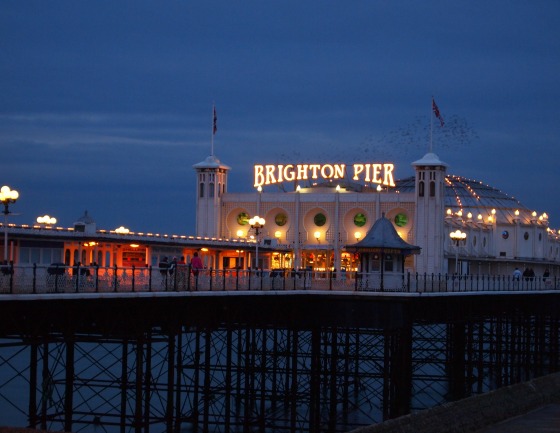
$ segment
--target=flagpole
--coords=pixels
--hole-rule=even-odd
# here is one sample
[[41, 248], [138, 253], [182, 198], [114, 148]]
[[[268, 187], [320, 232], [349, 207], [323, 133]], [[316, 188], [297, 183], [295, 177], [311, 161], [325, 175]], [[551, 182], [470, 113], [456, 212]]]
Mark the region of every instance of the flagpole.
[[214, 156], [214, 144], [215, 124], [215, 103], [213, 103], [212, 115], [211, 126], [211, 156]]
[[430, 136], [429, 149], [429, 153], [432, 153], [433, 149], [433, 108], [434, 100], [432, 96], [432, 104], [430, 108]]

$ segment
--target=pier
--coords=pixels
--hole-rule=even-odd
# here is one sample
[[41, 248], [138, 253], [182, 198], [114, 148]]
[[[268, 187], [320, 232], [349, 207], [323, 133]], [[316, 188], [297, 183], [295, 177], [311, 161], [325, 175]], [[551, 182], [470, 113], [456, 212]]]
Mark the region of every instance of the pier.
[[[93, 428], [118, 432], [179, 432], [274, 431], [297, 432], [343, 431], [374, 424], [558, 371], [560, 367], [560, 295], [546, 286], [479, 291], [461, 289], [420, 291], [411, 289], [383, 292], [355, 284], [365, 279], [347, 278], [345, 291], [314, 275], [309, 287], [294, 285], [290, 275], [278, 277], [278, 286], [234, 285], [238, 277], [208, 274], [189, 290], [143, 283], [131, 275], [115, 287], [93, 284], [81, 286], [66, 270], [69, 283], [56, 293], [45, 290], [52, 286], [14, 285], [0, 296], [0, 337], [2, 418], [18, 426], [78, 432]], [[261, 275], [241, 279], [247, 283], [272, 279]], [[24, 272], [14, 268], [13, 283]], [[36, 280], [46, 277], [35, 269]]]

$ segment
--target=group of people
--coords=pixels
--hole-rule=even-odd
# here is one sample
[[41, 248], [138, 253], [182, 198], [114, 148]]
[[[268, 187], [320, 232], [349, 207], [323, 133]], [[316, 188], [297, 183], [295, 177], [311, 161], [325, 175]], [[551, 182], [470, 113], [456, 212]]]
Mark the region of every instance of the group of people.
[[[167, 257], [163, 257], [158, 266], [162, 275], [162, 276], [171, 275], [175, 272], [186, 272], [186, 265], [185, 257], [182, 255], [178, 261], [176, 256], [170, 262]], [[203, 265], [202, 261], [197, 252], [195, 252], [190, 262], [190, 269], [194, 276], [198, 276], [200, 270], [203, 269]]]
[[[534, 271], [532, 268], [528, 267], [522, 272], [521, 271], [518, 267], [516, 267], [513, 272], [513, 278], [518, 281], [522, 278], [526, 281], [532, 281], [534, 280], [536, 276]], [[546, 282], [550, 277], [550, 273], [548, 269], [545, 269], [544, 273], [543, 274], [543, 281]]]

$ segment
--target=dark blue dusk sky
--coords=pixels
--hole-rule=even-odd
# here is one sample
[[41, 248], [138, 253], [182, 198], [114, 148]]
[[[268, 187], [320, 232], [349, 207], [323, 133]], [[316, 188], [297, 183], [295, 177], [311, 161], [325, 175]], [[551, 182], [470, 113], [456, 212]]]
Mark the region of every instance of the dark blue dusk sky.
[[123, 225], [134, 231], [194, 234], [195, 175], [192, 166], [210, 154], [212, 106], [215, 102], [219, 121], [214, 146], [216, 156], [231, 168], [229, 191], [251, 191], [253, 163], [296, 162], [367, 162], [394, 161], [399, 179], [413, 174], [411, 163], [428, 152], [431, 99], [433, 95], [447, 123], [443, 129], [434, 127], [433, 150], [450, 166], [448, 172], [485, 182], [517, 198], [525, 206], [550, 215], [552, 226], [560, 229], [560, 79], [560, 2], [556, 1], [286, 1], [282, 2], [250, 1], [45, 1], [3, 0], [0, 4], [0, 150], [2, 156], [0, 182], [20, 191], [11, 222], [31, 224], [41, 215], [55, 216], [61, 226], [69, 227], [87, 210], [101, 228], [110, 230]]

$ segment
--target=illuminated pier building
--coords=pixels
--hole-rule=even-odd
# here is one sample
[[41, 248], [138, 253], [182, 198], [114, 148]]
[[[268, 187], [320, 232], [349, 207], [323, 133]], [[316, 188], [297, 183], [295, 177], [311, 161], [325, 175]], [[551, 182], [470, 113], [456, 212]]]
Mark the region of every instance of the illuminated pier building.
[[[87, 213], [68, 229], [40, 224], [19, 226], [3, 223], [3, 229], [9, 241], [2, 259], [21, 265], [45, 265], [56, 263], [126, 267], [156, 266], [163, 257], [185, 257], [187, 263], [196, 250], [201, 253], [205, 267], [215, 269], [248, 268], [258, 266], [264, 269], [311, 269], [317, 271], [358, 270], [359, 254], [347, 251], [346, 246], [359, 242], [382, 215], [391, 221], [399, 236], [408, 243], [421, 248], [420, 254], [407, 256], [404, 267], [406, 271], [431, 274], [461, 273], [510, 275], [515, 267], [522, 269], [530, 267], [540, 276], [548, 268], [552, 276], [560, 274], [560, 232], [549, 228], [548, 214], [525, 207], [512, 197], [480, 182], [448, 174], [448, 166], [432, 152], [412, 163], [413, 176], [399, 180], [393, 178], [393, 165], [387, 163], [317, 164], [303, 163], [255, 166], [253, 175], [254, 193], [228, 192], [228, 167], [212, 155], [193, 167], [196, 173], [196, 233], [191, 236], [132, 232], [122, 227], [115, 230], [98, 229], [94, 221]], [[385, 272], [397, 272], [389, 254], [383, 264]], [[251, 226], [251, 217], [264, 217], [264, 225]], [[282, 182], [285, 191], [273, 184]], [[462, 235], [452, 238], [451, 233]]]
[[[298, 164], [255, 166], [254, 181], [255, 191], [251, 193], [227, 192], [227, 175], [229, 168], [213, 156], [194, 166], [198, 178], [197, 217], [197, 235], [233, 239], [247, 239], [253, 234], [248, 219], [257, 214], [267, 222], [262, 230], [262, 242], [267, 245], [285, 245], [289, 252], [261, 256], [259, 267], [311, 268], [315, 270], [357, 269], [357, 255], [346, 252], [345, 246], [359, 241], [383, 214], [392, 222], [397, 232], [406, 242], [421, 247], [421, 254], [407, 257], [405, 268], [411, 272], [443, 274], [453, 272], [456, 268], [462, 273], [508, 274], [516, 267], [530, 267], [541, 274], [546, 269], [558, 269], [560, 258], [560, 232], [549, 227], [547, 214], [528, 209], [512, 197], [483, 183], [446, 173], [448, 166], [432, 152], [412, 163], [414, 176], [394, 181], [392, 164], [375, 163], [347, 166], [324, 164]], [[277, 186], [269, 188], [274, 192], [266, 192], [267, 185], [282, 182], [292, 185], [290, 192], [280, 192]], [[458, 230], [466, 235], [462, 240], [455, 240], [449, 235]], [[393, 271], [391, 260], [384, 265], [387, 271]]]

